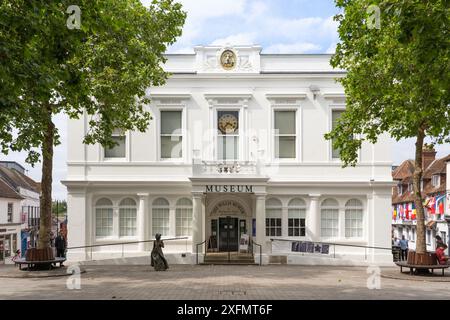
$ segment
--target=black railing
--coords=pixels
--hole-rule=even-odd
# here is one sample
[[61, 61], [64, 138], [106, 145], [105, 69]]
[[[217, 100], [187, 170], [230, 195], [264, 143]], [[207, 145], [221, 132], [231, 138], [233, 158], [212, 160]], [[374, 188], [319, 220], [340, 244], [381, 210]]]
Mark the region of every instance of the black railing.
[[259, 266], [262, 266], [262, 245], [261, 245], [257, 243], [252, 240], [251, 239], [252, 253], [254, 253], [253, 246], [258, 246], [259, 248]]
[[207, 240], [204, 241], [200, 243], [196, 244], [196, 262], [197, 266], [199, 264], [198, 259], [198, 247], [201, 245], [205, 244], [205, 257], [206, 255], [206, 244]]
[[[127, 245], [134, 244], [147, 243], [151, 243], [157, 240], [144, 240], [142, 241], [119, 242], [115, 243], [98, 244], [85, 246], [69, 247], [68, 246], [67, 250], [82, 249], [86, 249], [91, 248], [90, 255], [92, 261], [93, 253], [92, 249], [97, 247], [112, 246], [117, 246], [121, 245], [122, 247], [122, 258], [124, 255], [124, 246]], [[175, 238], [161, 239], [163, 241], [168, 241], [185, 240], [190, 239], [187, 237], [179, 237]]]

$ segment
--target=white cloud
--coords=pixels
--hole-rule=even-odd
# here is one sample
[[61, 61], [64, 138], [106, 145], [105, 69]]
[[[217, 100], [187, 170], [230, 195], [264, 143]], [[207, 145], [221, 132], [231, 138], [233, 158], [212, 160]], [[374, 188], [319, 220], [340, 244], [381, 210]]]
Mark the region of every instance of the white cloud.
[[183, 5], [183, 9], [187, 12], [189, 16], [195, 20], [202, 20], [220, 17], [230, 15], [239, 15], [243, 14], [248, 0], [184, 0], [179, 0], [177, 1]]
[[332, 43], [328, 49], [327, 48], [326, 53], [333, 54], [336, 52], [337, 43]]
[[241, 45], [254, 44], [257, 38], [257, 34], [255, 33], [241, 33], [239, 34], [231, 35], [225, 38], [217, 39], [212, 42], [211, 45]]
[[301, 42], [303, 43], [280, 44], [276, 44], [269, 47], [265, 49], [265, 53], [277, 53], [282, 54], [295, 53], [299, 53], [318, 52], [321, 48], [320, 46], [312, 43], [305, 43]]

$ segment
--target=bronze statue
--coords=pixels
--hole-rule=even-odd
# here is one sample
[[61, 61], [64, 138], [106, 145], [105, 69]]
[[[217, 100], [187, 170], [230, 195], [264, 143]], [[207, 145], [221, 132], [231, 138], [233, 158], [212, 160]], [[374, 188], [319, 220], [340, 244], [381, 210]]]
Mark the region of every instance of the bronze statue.
[[156, 272], [157, 271], [164, 271], [168, 269], [169, 267], [167, 261], [164, 256], [162, 249], [164, 247], [164, 243], [161, 239], [161, 234], [157, 234], [155, 235], [156, 239], [151, 253], [151, 266], [153, 266]]

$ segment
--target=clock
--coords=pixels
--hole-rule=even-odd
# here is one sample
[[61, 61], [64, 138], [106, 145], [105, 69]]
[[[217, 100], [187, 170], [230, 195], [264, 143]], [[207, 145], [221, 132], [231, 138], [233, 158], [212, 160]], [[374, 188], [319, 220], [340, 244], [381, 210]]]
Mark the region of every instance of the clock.
[[224, 134], [230, 134], [235, 133], [238, 127], [238, 120], [236, 116], [232, 114], [223, 114], [219, 119], [219, 123], [218, 121], [220, 131]]

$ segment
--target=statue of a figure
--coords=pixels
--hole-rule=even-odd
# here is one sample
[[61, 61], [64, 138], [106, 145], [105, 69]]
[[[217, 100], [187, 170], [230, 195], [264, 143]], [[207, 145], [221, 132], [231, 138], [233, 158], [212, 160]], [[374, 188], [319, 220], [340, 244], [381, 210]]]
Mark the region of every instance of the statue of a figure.
[[154, 245], [151, 254], [151, 266], [153, 266], [156, 272], [157, 271], [164, 271], [168, 269], [169, 267], [167, 261], [164, 256], [162, 249], [164, 247], [164, 243], [161, 239], [161, 234], [156, 234], [156, 240], [154, 241]]

